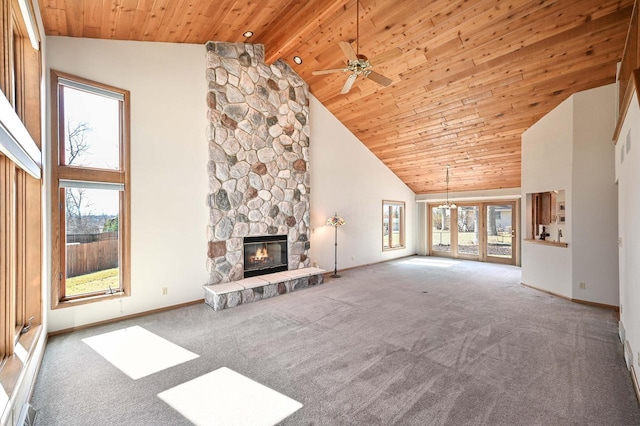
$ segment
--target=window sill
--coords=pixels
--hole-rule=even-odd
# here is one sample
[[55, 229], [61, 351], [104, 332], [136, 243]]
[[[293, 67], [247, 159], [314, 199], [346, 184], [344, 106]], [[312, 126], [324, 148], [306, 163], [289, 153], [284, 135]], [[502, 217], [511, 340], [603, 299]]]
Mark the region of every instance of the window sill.
[[123, 291], [122, 291], [111, 294], [103, 294], [73, 299], [64, 300], [58, 301], [58, 303], [53, 306], [52, 305], [52, 309], [59, 309], [72, 307], [87, 304], [109, 300], [130, 296]]
[[398, 247], [388, 248], [383, 248], [382, 252], [391, 251], [406, 249], [406, 246], [402, 246]]
[[[37, 341], [42, 331], [42, 325], [33, 326], [30, 331], [20, 336], [18, 343], [16, 346], [14, 354], [4, 359], [0, 362], [0, 384], [11, 401], [14, 391], [26, 369], [25, 368], [35, 351]], [[4, 407], [0, 407], [0, 414], [1, 412]]]

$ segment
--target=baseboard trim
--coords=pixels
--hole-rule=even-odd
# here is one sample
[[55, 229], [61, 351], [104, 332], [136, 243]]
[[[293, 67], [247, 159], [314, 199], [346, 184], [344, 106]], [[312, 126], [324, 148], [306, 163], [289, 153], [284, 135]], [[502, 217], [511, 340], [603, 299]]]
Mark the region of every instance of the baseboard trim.
[[572, 300], [571, 298], [561, 294], [557, 293], [544, 289], [522, 282], [521, 281], [521, 285], [541, 292], [552, 295], [559, 298], [569, 301], [573, 301]]
[[[415, 253], [390, 259], [383, 260], [375, 262], [364, 264], [342, 269], [338, 269], [338, 274], [348, 271], [383, 263], [394, 261], [410, 257], [416, 256], [419, 254]], [[324, 272], [324, 278], [330, 278], [334, 274], [334, 270]]]
[[204, 299], [200, 299], [184, 303], [151, 310], [128, 315], [78, 326], [50, 332], [47, 333], [48, 337], [69, 333], [102, 325], [145, 316], [153, 314], [160, 313], [199, 304], [204, 304]]
[[521, 282], [521, 285], [532, 289], [546, 293], [565, 300], [580, 304], [597, 307], [599, 308], [610, 309], [614, 311], [619, 315], [619, 306], [617, 306], [606, 304], [588, 301], [573, 298], [560, 294], [544, 289], [528, 284]]
[[619, 313], [619, 306], [612, 305], [599, 303], [595, 302], [587, 301], [579, 299], [569, 299], [573, 302], [586, 305], [597, 307], [601, 308], [614, 310], [617, 313]]
[[630, 369], [630, 373], [632, 377], [632, 380], [636, 396], [638, 400], [639, 405], [640, 403], [640, 386], [637, 375], [636, 375], [634, 366], [632, 365]]

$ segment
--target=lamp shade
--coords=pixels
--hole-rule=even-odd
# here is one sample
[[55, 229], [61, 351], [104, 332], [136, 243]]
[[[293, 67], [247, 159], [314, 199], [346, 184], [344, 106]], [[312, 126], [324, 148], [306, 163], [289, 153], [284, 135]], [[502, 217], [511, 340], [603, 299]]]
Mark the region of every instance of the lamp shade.
[[333, 216], [327, 219], [326, 225], [335, 227], [344, 225], [346, 223], [344, 219], [335, 213]]

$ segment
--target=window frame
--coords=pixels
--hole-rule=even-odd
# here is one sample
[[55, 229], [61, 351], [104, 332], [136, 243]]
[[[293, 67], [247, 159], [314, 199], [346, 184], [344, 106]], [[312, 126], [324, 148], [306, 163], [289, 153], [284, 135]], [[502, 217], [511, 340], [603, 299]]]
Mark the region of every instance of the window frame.
[[[52, 271], [51, 308], [56, 309], [131, 295], [130, 274], [130, 118], [130, 91], [55, 70], [51, 70], [51, 162], [52, 184], [51, 190], [52, 202]], [[123, 188], [119, 192], [119, 258], [120, 290], [113, 293], [92, 293], [68, 297], [65, 294], [66, 267], [65, 256], [65, 205], [63, 182], [93, 183], [107, 187], [119, 185]], [[64, 124], [63, 91], [60, 86], [65, 86], [65, 81], [75, 83], [84, 87], [90, 93], [103, 96], [108, 92], [123, 98], [119, 101], [120, 135], [120, 170], [114, 170], [68, 165], [64, 165]], [[67, 84], [66, 86], [77, 89], [78, 87]]]
[[[382, 251], [389, 251], [405, 249], [406, 247], [406, 204], [404, 201], [382, 200]], [[399, 246], [392, 246], [393, 235], [392, 222], [391, 218], [392, 216], [392, 211], [394, 207], [401, 207], [399, 228], [400, 236]], [[389, 235], [388, 239], [389, 245], [385, 247], [385, 211], [388, 206], [389, 222]]]
[[[15, 365], [15, 347], [27, 336], [32, 339], [40, 333], [42, 317], [42, 225], [41, 136], [41, 52], [33, 47], [27, 35], [27, 29], [18, 0], [10, 0], [0, 5], [0, 43], [3, 52], [0, 64], [0, 122], [4, 136], [0, 153], [0, 247], [0, 355], [0, 383], [5, 389], [17, 380], [20, 368]], [[28, 323], [32, 326], [27, 334], [24, 328]], [[36, 28], [35, 37], [40, 39]]]

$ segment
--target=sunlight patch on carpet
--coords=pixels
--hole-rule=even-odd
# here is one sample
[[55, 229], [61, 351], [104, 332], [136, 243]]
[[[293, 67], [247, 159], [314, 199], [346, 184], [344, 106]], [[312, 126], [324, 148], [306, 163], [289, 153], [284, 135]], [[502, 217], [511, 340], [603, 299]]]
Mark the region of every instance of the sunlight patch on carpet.
[[460, 263], [460, 261], [456, 260], [440, 258], [418, 257], [412, 258], [399, 262], [400, 264], [421, 265], [444, 268], [448, 268], [455, 265]]
[[199, 357], [199, 355], [193, 353], [139, 326], [135, 326], [83, 339], [83, 341], [112, 364], [128, 376], [135, 380]]
[[159, 397], [193, 423], [199, 426], [246, 425], [264, 426], [276, 424], [295, 412], [304, 405], [284, 395], [250, 379], [226, 367], [223, 367], [214, 371], [158, 394]]

